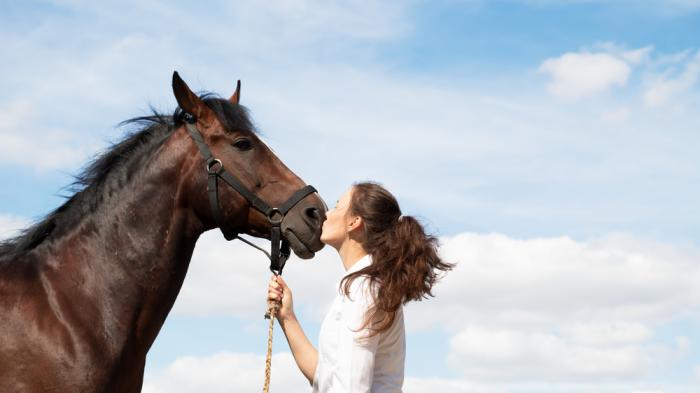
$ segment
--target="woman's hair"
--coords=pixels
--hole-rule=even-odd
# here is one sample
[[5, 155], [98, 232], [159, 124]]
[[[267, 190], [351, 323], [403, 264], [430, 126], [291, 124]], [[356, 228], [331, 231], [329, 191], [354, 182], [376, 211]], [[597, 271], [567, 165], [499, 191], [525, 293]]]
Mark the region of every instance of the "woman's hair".
[[395, 197], [381, 185], [373, 182], [361, 182], [353, 185], [348, 214], [361, 217], [363, 221], [363, 236], [361, 243], [364, 249], [372, 258], [372, 264], [343, 278], [341, 285], [346, 296], [350, 295], [350, 286], [355, 279], [363, 276], [367, 277], [374, 302], [368, 311], [363, 328], [370, 328], [370, 337], [390, 328], [395, 319], [397, 311], [401, 305], [413, 300], [421, 300], [433, 295], [431, 291], [433, 286], [439, 278], [439, 272], [451, 270], [455, 265], [443, 261], [437, 254], [438, 241], [436, 237], [426, 234], [421, 224], [414, 217], [402, 215], [399, 205]]

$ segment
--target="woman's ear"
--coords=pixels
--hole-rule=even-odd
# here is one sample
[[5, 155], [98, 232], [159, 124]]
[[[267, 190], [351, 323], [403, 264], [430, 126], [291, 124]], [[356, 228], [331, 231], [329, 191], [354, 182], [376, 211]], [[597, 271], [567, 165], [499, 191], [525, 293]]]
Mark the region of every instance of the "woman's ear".
[[350, 219], [350, 220], [348, 224], [348, 232], [351, 232], [357, 229], [362, 227], [363, 223], [363, 219], [359, 216], [355, 216]]

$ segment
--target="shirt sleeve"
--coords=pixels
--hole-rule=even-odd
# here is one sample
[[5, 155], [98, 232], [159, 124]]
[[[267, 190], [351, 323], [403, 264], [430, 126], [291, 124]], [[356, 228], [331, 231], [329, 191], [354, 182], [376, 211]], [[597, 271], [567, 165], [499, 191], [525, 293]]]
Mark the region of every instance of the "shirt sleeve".
[[339, 334], [339, 362], [336, 375], [343, 392], [356, 393], [370, 393], [372, 385], [375, 360], [375, 356], [380, 338], [380, 334], [369, 337], [370, 330], [366, 327], [362, 329], [368, 309], [373, 305], [373, 298], [369, 286], [369, 281], [364, 277], [358, 277], [353, 282], [350, 289], [350, 296], [343, 297], [342, 315], [341, 319], [342, 325]]

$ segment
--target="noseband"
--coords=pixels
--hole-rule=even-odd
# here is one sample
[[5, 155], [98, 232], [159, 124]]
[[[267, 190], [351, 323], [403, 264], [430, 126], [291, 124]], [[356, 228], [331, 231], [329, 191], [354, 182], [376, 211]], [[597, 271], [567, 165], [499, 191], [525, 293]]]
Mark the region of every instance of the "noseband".
[[[207, 187], [208, 197], [214, 218], [223, 235], [226, 240], [232, 240], [237, 238], [265, 253], [270, 260], [270, 270], [275, 274], [280, 275], [290, 254], [290, 247], [288, 241], [281, 235], [281, 225], [288, 212], [299, 202], [307, 196], [317, 191], [313, 186], [308, 185], [297, 191], [285, 202], [279, 207], [272, 207], [250, 191], [234, 176], [225, 170], [221, 160], [215, 158], [195, 125], [195, 118], [187, 113], [185, 119], [186, 129], [196, 144], [206, 163], [206, 170], [208, 174], [208, 183]], [[266, 216], [271, 226], [271, 249], [270, 253], [240, 236], [225, 225], [219, 203], [218, 182], [220, 178], [247, 200], [252, 207]]]

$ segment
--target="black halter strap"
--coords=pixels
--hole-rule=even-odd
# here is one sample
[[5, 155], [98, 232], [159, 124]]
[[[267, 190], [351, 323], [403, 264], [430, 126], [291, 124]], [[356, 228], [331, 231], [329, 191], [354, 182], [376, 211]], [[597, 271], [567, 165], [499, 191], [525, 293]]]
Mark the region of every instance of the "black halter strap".
[[[287, 259], [291, 255], [288, 241], [281, 236], [281, 223], [288, 212], [299, 202], [307, 196], [317, 191], [313, 186], [308, 185], [297, 191], [285, 202], [278, 208], [272, 207], [247, 189], [237, 178], [226, 171], [221, 161], [213, 156], [202, 135], [193, 123], [194, 119], [190, 116], [186, 124], [186, 128], [205, 160], [208, 177], [207, 192], [213, 216], [225, 239], [232, 240], [237, 238], [265, 253], [270, 260], [270, 270], [275, 274], [281, 274]], [[241, 237], [237, 233], [226, 226], [221, 211], [219, 202], [218, 181], [219, 177], [247, 200], [251, 206], [265, 215], [271, 224], [271, 252], [269, 253], [251, 242]]]

